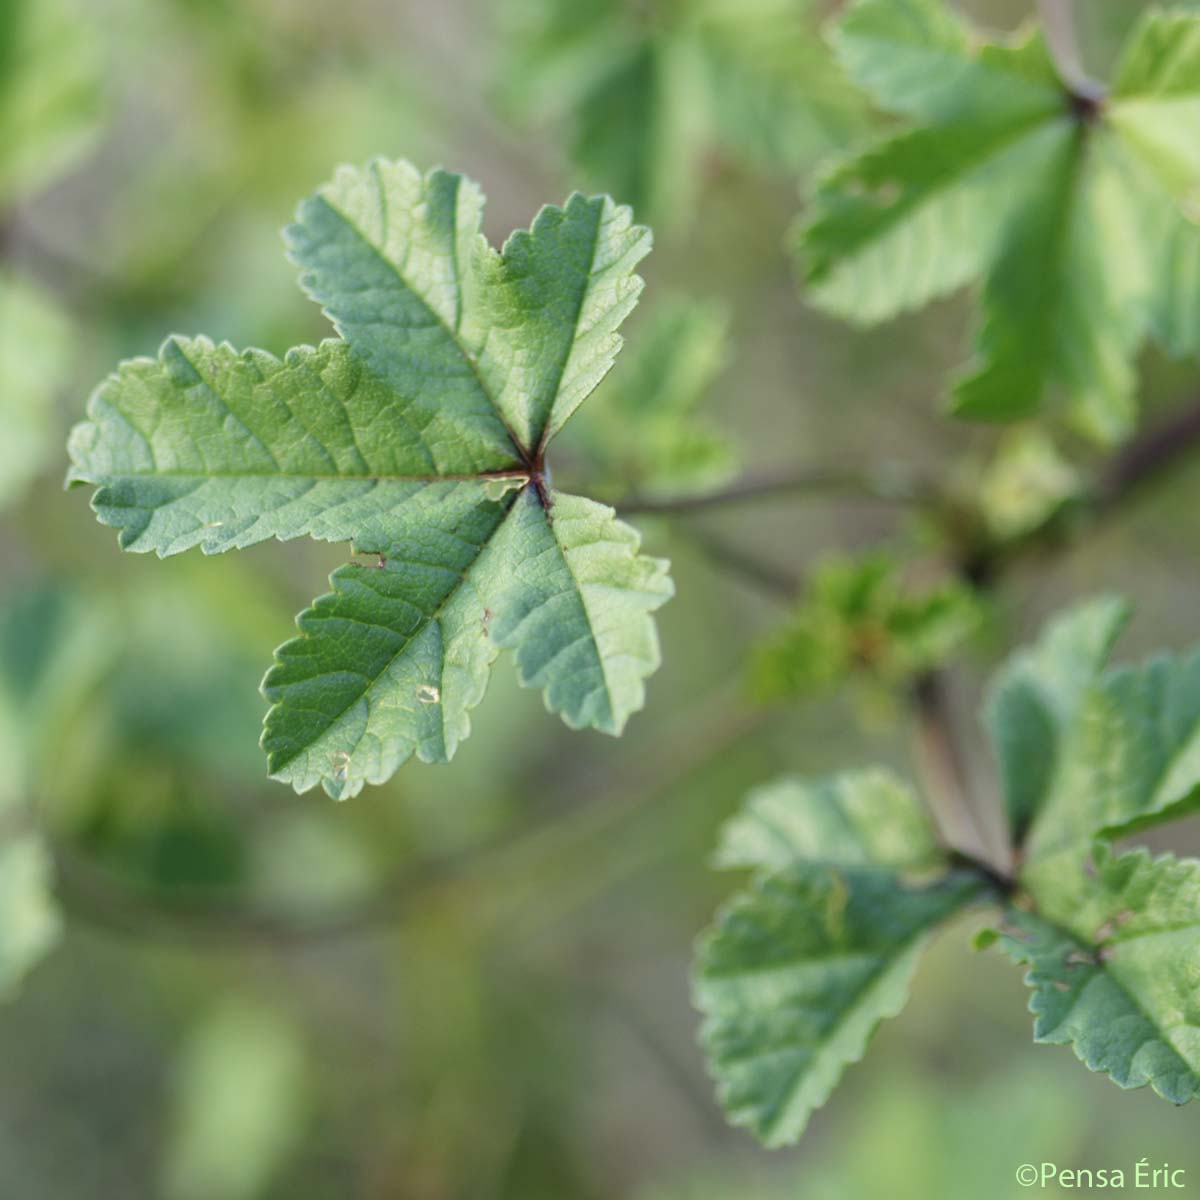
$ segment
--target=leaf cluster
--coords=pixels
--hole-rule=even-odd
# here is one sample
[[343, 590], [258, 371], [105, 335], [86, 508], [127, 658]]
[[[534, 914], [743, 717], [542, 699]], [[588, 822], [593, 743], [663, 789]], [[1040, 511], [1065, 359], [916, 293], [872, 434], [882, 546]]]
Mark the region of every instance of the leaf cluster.
[[863, 326], [916, 309], [969, 283], [979, 283], [972, 357], [951, 384], [950, 408], [963, 417], [1008, 421], [1057, 407], [1078, 430], [1101, 442], [1119, 441], [1133, 428], [1136, 416], [1136, 353], [1149, 338], [1174, 355], [1194, 357], [1199, 349], [1193, 285], [1200, 248], [1194, 207], [1200, 183], [1200, 22], [1194, 12], [1149, 8], [1131, 33], [1108, 91], [1083, 91], [1062, 81], [1039, 28], [1006, 39], [986, 38], [941, 0], [857, 0], [832, 31], [834, 50], [848, 73], [880, 108], [906, 121], [906, 127], [828, 169], [814, 188], [796, 243], [810, 302]]
[[818, 781], [787, 779], [755, 792], [723, 832], [716, 865], [752, 869], [753, 880], [727, 904], [697, 950], [695, 1001], [704, 1014], [703, 1041], [727, 1114], [772, 1146], [798, 1139], [812, 1111], [827, 1099], [845, 1066], [860, 1058], [879, 1021], [900, 1011], [922, 947], [937, 929], [973, 905], [1000, 905], [1001, 923], [978, 937], [1028, 967], [1035, 1041], [1070, 1044], [1084, 1064], [1126, 1088], [1147, 1085], [1178, 1104], [1200, 1093], [1200, 1013], [1193, 981], [1200, 966], [1200, 861], [1114, 848], [1117, 840], [1193, 811], [1200, 805], [1200, 653], [1105, 669], [1109, 652], [1129, 613], [1124, 603], [1108, 597], [1079, 606], [1051, 623], [1034, 646], [1016, 655], [999, 671], [989, 690], [984, 719], [996, 754], [1011, 843], [1011, 864], [1000, 869], [946, 847], [914, 792], [886, 771], [858, 771]]

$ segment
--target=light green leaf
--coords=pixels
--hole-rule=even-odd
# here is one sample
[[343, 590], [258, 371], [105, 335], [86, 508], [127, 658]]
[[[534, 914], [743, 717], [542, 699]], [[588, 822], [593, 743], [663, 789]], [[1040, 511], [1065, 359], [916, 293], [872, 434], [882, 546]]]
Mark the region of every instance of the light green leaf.
[[547, 706], [574, 728], [590, 726], [615, 735], [644, 701], [644, 678], [659, 665], [657, 637], [649, 614], [672, 594], [664, 563], [637, 554], [639, 538], [604, 505], [556, 493], [551, 519], [534, 489], [525, 489], [506, 513], [498, 506], [467, 514], [447, 533], [433, 522], [397, 557], [378, 567], [344, 566], [330, 578], [335, 590], [299, 617], [300, 637], [282, 646], [262, 688], [272, 704], [262, 739], [271, 774], [303, 791], [320, 781], [335, 798], [352, 797], [364, 784], [384, 781], [414, 753], [427, 762], [448, 761], [469, 730], [468, 711], [482, 699], [490, 666], [501, 649], [514, 649], [520, 682], [543, 690]]
[[467, 713], [483, 696], [489, 666], [500, 648], [513, 648], [522, 682], [543, 689], [548, 706], [571, 724], [617, 733], [644, 699], [643, 679], [659, 662], [652, 612], [672, 594], [664, 563], [638, 556], [638, 536], [603, 506], [552, 491], [543, 456], [548, 443], [611, 366], [621, 342], [616, 330], [642, 288], [634, 270], [651, 238], [607, 198], [572, 197], [563, 209], [549, 207], [496, 253], [478, 231], [483, 198], [473, 183], [439, 170], [422, 177], [410, 164], [378, 161], [363, 170], [344, 168], [302, 208], [286, 239], [307, 291], [323, 305], [342, 337], [284, 356], [171, 337], [155, 359], [129, 361], [96, 391], [70, 441], [71, 481], [96, 484], [94, 508], [128, 549], [170, 554], [198, 545], [207, 553], [300, 535], [352, 544], [380, 558], [377, 566], [348, 565], [333, 575], [334, 592], [300, 617], [301, 636], [281, 649], [263, 690], [274, 703], [263, 735], [271, 772], [302, 790], [321, 781], [332, 795], [347, 796], [386, 778], [414, 752], [427, 761], [447, 761], [468, 729]]
[[894, 690], [948, 658], [978, 628], [982, 612], [970, 589], [954, 581], [917, 589], [904, 582], [899, 566], [878, 552], [858, 559], [831, 558], [819, 566], [799, 603], [779, 628], [766, 636], [754, 649], [750, 676], [755, 690], [764, 699], [779, 700], [816, 694], [855, 677]]
[[0, 275], [0, 419], [6, 432], [0, 442], [0, 507], [18, 499], [46, 462], [55, 434], [54, 401], [69, 369], [71, 344], [66, 320], [52, 301], [39, 289], [16, 278]]
[[1192, 811], [1200, 802], [1200, 653], [1179, 659], [1161, 654], [1139, 667], [1118, 667], [1093, 680], [1076, 698], [1074, 721], [1062, 736], [1056, 753], [1061, 765], [1030, 832], [1027, 856], [1029, 865], [1064, 854], [1079, 856], [1095, 837], [1118, 838]]
[[290, 539], [306, 535], [330, 541], [353, 541], [366, 552], [386, 552], [408, 535], [407, 521], [423, 523], [442, 513], [453, 527], [474, 506], [497, 507], [486, 492], [489, 479], [517, 488], [528, 476], [516, 451], [487, 443], [495, 417], [484, 414], [482, 438], [469, 413], [456, 410], [453, 381], [444, 408], [427, 384], [426, 394], [395, 392], [346, 342], [329, 340], [317, 348], [299, 347], [280, 360], [258, 349], [238, 352], [226, 344], [174, 337], [165, 342], [157, 358], [127, 361], [90, 398], [89, 419], [71, 432], [71, 480], [99, 484], [92, 504], [101, 522], [119, 529], [122, 548], [168, 556], [199, 545], [207, 554], [247, 546], [269, 538]]
[[1000, 44], [976, 38], [939, 0], [862, 0], [848, 9], [834, 37], [844, 63], [881, 105], [920, 124], [833, 168], [818, 185], [798, 243], [810, 297], [818, 306], [858, 323], [875, 323], [982, 278], [982, 308], [972, 361], [953, 387], [952, 407], [963, 416], [1004, 421], [1043, 411], [1053, 402], [1089, 437], [1108, 444], [1127, 435], [1135, 422], [1135, 357], [1151, 331], [1174, 353], [1200, 352], [1200, 336], [1188, 321], [1200, 248], [1200, 230], [1188, 224], [1186, 206], [1200, 195], [1200, 70], [1196, 16], [1150, 14], [1135, 31], [1111, 101], [1072, 96], [1056, 76], [1040, 35]]
[[604, 386], [604, 402], [584, 410], [573, 427], [575, 445], [599, 491], [614, 496], [666, 497], [714, 489], [733, 475], [738, 460], [726, 434], [697, 411], [728, 359], [728, 317], [720, 306], [676, 298], [657, 308]]
[[300, 1031], [280, 1015], [278, 1006], [230, 1000], [206, 1014], [188, 1036], [175, 1069], [171, 1101], [168, 1150], [164, 1174], [164, 1194], [172, 1200], [256, 1200], [300, 1142], [307, 1116], [307, 1074]]
[[766, 1145], [775, 1146], [798, 1140], [813, 1110], [825, 1102], [847, 1064], [859, 1060], [878, 1022], [901, 1011], [920, 952], [934, 928], [977, 896], [981, 887], [973, 876], [953, 874], [925, 887], [909, 887], [889, 872], [873, 868], [803, 866], [763, 876], [732, 900], [699, 945], [693, 995], [705, 1018], [701, 1036], [722, 1104], [733, 1124], [748, 1126]]
[[1143, 666], [1111, 670], [1093, 689], [1082, 715], [1078, 754], [1090, 764], [1087, 793], [1076, 797], [1074, 808], [1095, 833], [1118, 838], [1157, 822], [1181, 816], [1200, 803], [1200, 653], [1194, 652], [1184, 659], [1158, 655]]
[[1144, 13], [1130, 38], [1117, 72], [1108, 112], [1112, 125], [1174, 195], [1193, 206], [1200, 201], [1200, 146], [1195, 135], [1200, 123], [1200, 22], [1195, 13], [1151, 9]]
[[0, 827], [0, 998], [7, 998], [32, 967], [52, 949], [61, 935], [61, 919], [53, 896], [51, 863], [41, 838], [33, 833], [13, 834]]
[[332, 183], [301, 205], [298, 222], [285, 231], [291, 257], [303, 269], [302, 283], [355, 350], [397, 394], [413, 400], [419, 414], [430, 406], [450, 413], [457, 436], [472, 436], [495, 455], [511, 454], [511, 443], [539, 452], [610, 368], [621, 343], [615, 330], [637, 301], [643, 283], [632, 270], [650, 249], [650, 231], [632, 224], [631, 212], [605, 197], [572, 196], [565, 208], [543, 207], [530, 231], [513, 233], [499, 254], [488, 247], [479, 230], [484, 197], [472, 182], [440, 170], [422, 176], [410, 163], [376, 161], [364, 171], [343, 166]]
[[703, 64], [712, 136], [728, 158], [764, 169], [805, 173], [820, 156], [853, 140], [864, 128], [864, 106], [814, 31], [812, 5], [800, 0], [693, 0], [692, 29]]
[[1200, 863], [1164, 856], [1153, 860], [1144, 848], [1115, 858], [1102, 844], [1096, 849], [1094, 874], [1071, 874], [1056, 870], [1036, 876], [1037, 915], [1011, 908], [1007, 918], [1011, 927], [997, 943], [1016, 961], [1031, 966], [1026, 980], [1035, 991], [1029, 1005], [1035, 1016], [1035, 1041], [1070, 1045], [1090, 1070], [1107, 1073], [1123, 1089], [1150, 1085], [1162, 1097], [1178, 1105], [1200, 1094], [1200, 1003], [1194, 981], [1200, 968]]
[[90, 146], [98, 130], [101, 112], [99, 40], [91, 7], [66, 0], [0, 0], [0, 155], [0, 208], [47, 183]]
[[692, 215], [712, 153], [745, 166], [793, 172], [809, 168], [815, 157], [846, 142], [862, 125], [862, 102], [820, 44], [811, 7], [802, 0], [685, 0], [644, 12], [619, 0], [508, 0], [500, 7], [507, 34], [505, 94], [526, 117], [565, 125], [572, 160], [591, 182], [629, 202], [640, 218], [684, 226]]
[[1033, 821], [1051, 805], [1068, 768], [1066, 744], [1076, 724], [1087, 693], [1104, 666], [1111, 648], [1130, 615], [1127, 604], [1109, 596], [1083, 604], [1050, 622], [1035, 646], [1012, 657], [990, 684], [984, 716], [998, 761], [1006, 809], [1015, 843], [1021, 842]]
[[943, 859], [926, 811], [910, 787], [887, 771], [873, 768], [817, 780], [783, 779], [751, 792], [742, 811], [724, 826], [714, 862], [719, 867], [758, 867], [775, 871], [798, 865], [864, 868], [874, 866], [893, 872], [918, 872], [936, 868]]
[[978, 41], [962, 17], [940, 0], [861, 0], [849, 6], [830, 36], [843, 67], [882, 109], [920, 120], [943, 124], [997, 119], [1005, 123], [1044, 116], [1058, 104], [1058, 80], [1041, 39], [1023, 39], [1007, 45]]
[[1005, 540], [1021, 536], [1041, 527], [1081, 492], [1082, 482], [1079, 471], [1060, 451], [1054, 440], [1042, 428], [1028, 427], [1019, 429], [1003, 440], [979, 481], [979, 503], [990, 531], [996, 538]]

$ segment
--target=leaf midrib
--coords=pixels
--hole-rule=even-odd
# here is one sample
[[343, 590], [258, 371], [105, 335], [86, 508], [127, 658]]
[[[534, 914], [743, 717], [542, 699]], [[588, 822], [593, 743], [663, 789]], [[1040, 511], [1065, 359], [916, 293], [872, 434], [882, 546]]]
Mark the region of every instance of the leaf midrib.
[[[492, 540], [499, 534], [501, 528], [511, 516], [516, 501], [525, 489], [506, 499], [509, 508], [489, 536], [479, 547], [479, 551], [469, 565], [458, 574], [457, 580], [448, 590], [433, 612], [420, 622], [417, 628], [374, 676], [369, 677], [367, 685], [359, 695], [349, 701], [333, 718], [317, 740], [323, 739], [336, 724], [340, 723], [350, 709], [370, 696], [373, 690], [403, 656], [413, 643], [434, 621], [438, 620], [451, 600], [456, 596]], [[286, 767], [302, 755], [312, 753], [316, 742], [302, 747], [283, 761], [279, 766]], [[444, 702], [439, 702], [443, 741], [445, 737], [446, 715]], [[284, 699], [274, 702], [267, 714], [267, 721], [277, 709], [288, 706]], [[445, 659], [443, 654], [439, 684], [444, 684]], [[271, 775], [279, 778], [279, 770], [273, 768]], [[417, 744], [414, 739], [412, 752], [415, 753]]]
[[[478, 365], [459, 339], [458, 330], [452, 328], [422, 294], [406, 278], [398, 265], [389, 258], [344, 211], [336, 206], [323, 194], [314, 197], [342, 222], [388, 269], [408, 293], [412, 295], [444, 332], [469, 368], [479, 390], [505, 431], [518, 458], [528, 465], [531, 455], [511, 426], [485, 382]], [[453, 256], [456, 282], [460, 297], [458, 303], [460, 308], [463, 283], [460, 263], [456, 252]], [[382, 181], [376, 172], [376, 182], [385, 210], [387, 202]], [[342, 336], [353, 345], [352, 339], [348, 338], [336, 318], [327, 313]], [[457, 210], [460, 182], [455, 189], [455, 223], [457, 227]]]

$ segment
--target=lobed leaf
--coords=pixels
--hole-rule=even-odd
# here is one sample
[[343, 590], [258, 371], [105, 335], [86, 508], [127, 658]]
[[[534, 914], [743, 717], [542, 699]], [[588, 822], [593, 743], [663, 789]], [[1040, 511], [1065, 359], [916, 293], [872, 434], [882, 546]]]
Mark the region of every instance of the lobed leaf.
[[986, 886], [975, 873], [953, 871], [913, 790], [884, 770], [866, 770], [814, 781], [785, 779], [751, 794], [742, 812], [725, 825], [716, 859], [720, 867], [755, 867], [755, 878], [727, 904], [698, 945], [694, 969], [693, 1000], [704, 1015], [701, 1039], [722, 1105], [733, 1123], [747, 1126], [769, 1146], [798, 1140], [812, 1111], [825, 1102], [847, 1064], [858, 1060], [879, 1021], [901, 1011], [920, 952], [935, 927], [984, 893]]
[[1014, 656], [991, 681], [985, 707], [985, 721], [998, 761], [1004, 800], [1014, 840], [1019, 844], [1036, 818], [1051, 805], [1066, 765], [1065, 745], [1077, 720], [1086, 695], [1102, 669], [1114, 643], [1130, 614], [1126, 603], [1107, 596], [1076, 607], [1048, 624], [1035, 646]]
[[1076, 96], [1058, 79], [1040, 34], [1005, 42], [979, 40], [938, 0], [861, 0], [846, 10], [834, 34], [839, 56], [853, 75], [883, 107], [918, 123], [832, 169], [816, 187], [798, 246], [812, 302], [859, 324], [877, 322], [981, 279], [981, 306], [972, 361], [954, 383], [951, 406], [960, 415], [991, 420], [1019, 419], [1060, 401], [1073, 424], [1096, 441], [1113, 442], [1127, 435], [1135, 420], [1135, 356], [1150, 334], [1174, 353], [1200, 353], [1196, 322], [1189, 322], [1200, 235], [1191, 219], [1200, 183], [1200, 22], [1195, 14], [1148, 11], [1131, 36], [1111, 98]]
[[1075, 876], [1056, 870], [1034, 875], [1039, 916], [1013, 908], [1006, 917], [1010, 927], [998, 943], [1014, 961], [1030, 965], [1026, 980], [1035, 991], [1030, 1003], [1036, 1041], [1070, 1045], [1090, 1070], [1107, 1073], [1123, 1089], [1149, 1085], [1162, 1097], [1179, 1105], [1200, 1094], [1200, 1002], [1193, 982], [1200, 967], [1200, 863], [1163, 856], [1154, 860], [1144, 848], [1116, 857], [1101, 844], [1095, 854], [1095, 874]]
[[734, 1124], [747, 1126], [769, 1147], [796, 1141], [801, 1135], [813, 1110], [825, 1102], [846, 1066], [860, 1058], [879, 1021], [902, 1010], [918, 957], [933, 929], [980, 894], [975, 877], [956, 873], [923, 887], [908, 886], [887, 872], [869, 868], [799, 866], [762, 876], [729, 903], [698, 947], [693, 998], [705, 1017], [701, 1038], [723, 1107]]
[[740, 813], [724, 825], [714, 862], [718, 867], [756, 867], [775, 871], [798, 865], [864, 868], [874, 866], [893, 872], [919, 872], [937, 868], [943, 860], [925, 809], [911, 788], [886, 770], [868, 769], [812, 781], [787, 777], [751, 792]]
[[573, 196], [563, 208], [547, 207], [497, 253], [479, 232], [483, 198], [475, 184], [439, 169], [422, 176], [410, 163], [376, 161], [363, 170], [345, 168], [305, 203], [285, 237], [306, 291], [322, 305], [341, 337], [276, 357], [197, 339], [168, 338], [157, 359], [127, 362], [92, 395], [87, 420], [71, 434], [71, 482], [97, 484], [93, 507], [127, 549], [173, 554], [198, 544], [206, 553], [299, 536], [352, 543], [358, 551], [380, 555], [377, 568], [351, 564], [333, 573], [333, 590], [299, 617], [300, 636], [282, 647], [262, 689], [271, 703], [263, 738], [271, 773], [303, 791], [320, 781], [333, 796], [353, 796], [365, 782], [381, 783], [414, 753], [426, 761], [447, 761], [469, 729], [468, 712], [482, 698], [490, 665], [501, 648], [514, 649], [519, 676], [571, 725], [618, 733], [644, 699], [644, 678], [659, 664], [656, 631], [649, 614], [672, 594], [665, 563], [639, 555], [639, 537], [602, 505], [552, 491], [544, 459], [546, 446], [611, 366], [622, 342], [617, 331], [643, 286], [633, 269], [649, 249], [650, 235], [609, 199]]

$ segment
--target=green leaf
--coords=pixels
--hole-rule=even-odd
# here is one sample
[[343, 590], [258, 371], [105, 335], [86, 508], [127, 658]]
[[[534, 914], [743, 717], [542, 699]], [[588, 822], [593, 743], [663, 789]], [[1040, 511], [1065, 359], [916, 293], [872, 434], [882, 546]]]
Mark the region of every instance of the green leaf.
[[862, 104], [822, 47], [808, 4], [794, 0], [684, 0], [643, 12], [619, 0], [510, 0], [501, 7], [507, 28], [506, 99], [526, 117], [565, 125], [572, 160], [591, 182], [629, 202], [640, 217], [683, 226], [691, 216], [712, 152], [745, 167], [793, 172], [808, 168], [816, 157], [847, 141], [862, 124]]
[[168, 1149], [163, 1180], [164, 1194], [172, 1200], [250, 1200], [263, 1195], [278, 1170], [285, 1164], [301, 1140], [308, 1113], [308, 1081], [301, 1032], [280, 1014], [279, 1004], [261, 1005], [243, 1000], [229, 1000], [212, 1010], [190, 1031], [174, 1070]]
[[1123, 1089], [1150, 1085], [1162, 1097], [1179, 1105], [1200, 1094], [1200, 1006], [1194, 981], [1200, 966], [1200, 862], [1177, 860], [1167, 854], [1154, 860], [1144, 848], [1115, 858], [1102, 844], [1096, 851], [1093, 876], [1056, 873], [1044, 876], [1036, 894], [1040, 916], [1010, 908], [1007, 929], [997, 944], [1017, 962], [1028, 964], [1035, 1041], [1070, 1045], [1089, 1069], [1106, 1073]]
[[1200, 353], [1200, 322], [1197, 318], [1196, 280], [1200, 265], [1200, 230], [1196, 220], [1200, 198], [1200, 143], [1200, 18], [1196, 13], [1147, 10], [1131, 36], [1106, 111], [1124, 153], [1120, 165], [1126, 185], [1138, 191], [1140, 229], [1148, 244], [1144, 271], [1151, 333], [1176, 357]]
[[6, 834], [0, 829], [0, 998], [8, 998], [30, 969], [52, 949], [61, 936], [61, 918], [53, 898], [51, 861], [41, 838], [34, 833]]
[[1003, 440], [979, 483], [979, 503], [989, 529], [996, 538], [1006, 540], [1021, 536], [1042, 527], [1081, 491], [1082, 483], [1079, 472], [1062, 454], [1052, 438], [1039, 428], [1022, 428]]
[[712, 138], [724, 155], [744, 165], [797, 174], [807, 172], [820, 156], [856, 138], [864, 126], [864, 106], [814, 31], [810, 4], [795, 0], [694, 0], [693, 32], [703, 65]]
[[1101, 104], [1071, 96], [1055, 74], [1040, 34], [1001, 44], [977, 38], [937, 0], [861, 0], [844, 15], [834, 39], [844, 64], [882, 106], [919, 124], [834, 167], [818, 185], [798, 243], [811, 300], [828, 311], [863, 324], [879, 321], [981, 279], [981, 308], [972, 361], [953, 386], [952, 409], [963, 416], [1005, 421], [1042, 411], [1054, 400], [1087, 436], [1108, 443], [1127, 435], [1135, 420], [1135, 353], [1150, 332], [1175, 353], [1197, 353], [1200, 339], [1188, 321], [1190, 268], [1200, 260], [1200, 234], [1180, 204], [1200, 193], [1200, 54], [1196, 53], [1197, 17], [1150, 13], [1131, 39], [1113, 96]]
[[1122, 601], [1108, 597], [1086, 603], [1051, 621], [1033, 648], [1016, 654], [996, 676], [989, 687], [984, 718], [997, 756], [1006, 809], [1015, 842], [1021, 842], [1034, 819], [1051, 805], [1069, 766], [1065, 746], [1076, 724], [1088, 690], [1098, 676], [1119, 633], [1128, 619], [1129, 607]]
[[425, 762], [447, 762], [469, 730], [468, 711], [482, 699], [490, 666], [502, 648], [514, 650], [521, 684], [543, 689], [547, 706], [574, 728], [589, 726], [616, 735], [644, 700], [643, 678], [659, 666], [658, 642], [649, 614], [671, 595], [664, 562], [638, 555], [638, 535], [602, 504], [557, 493], [550, 518], [535, 490], [526, 488], [506, 513], [493, 504], [485, 516], [473, 511], [449, 532], [433, 524], [381, 568], [345, 565], [330, 578], [335, 589], [298, 618], [301, 636], [281, 647], [262, 687], [272, 705], [262, 738], [272, 776], [305, 791], [320, 781], [334, 798], [353, 796], [367, 783], [381, 783], [414, 753]]
[[1005, 122], [1044, 115], [1057, 103], [1058, 81], [1041, 41], [1034, 39], [1007, 45], [978, 40], [963, 18], [939, 0], [860, 0], [848, 7], [830, 37], [844, 69], [882, 109], [934, 124], [999, 118]]
[[1179, 660], [1162, 654], [1142, 666], [1119, 668], [1108, 673], [1093, 690], [1083, 713], [1079, 752], [1090, 768], [1087, 794], [1076, 798], [1075, 808], [1096, 833], [1115, 838], [1184, 814], [1200, 803], [1200, 652]]
[[1151, 9], [1144, 13], [1132, 34], [1116, 73], [1109, 119], [1125, 140], [1176, 197], [1194, 203], [1200, 199], [1200, 148], [1193, 133], [1200, 124], [1200, 23], [1194, 13]]
[[90, 146], [99, 128], [101, 105], [99, 41], [89, 7], [66, 0], [0, 0], [0, 131], [0, 208], [46, 184]]
[[905, 885], [897, 876], [879, 868], [798, 866], [761, 877], [729, 903], [699, 946], [694, 981], [695, 1002], [705, 1016], [701, 1037], [723, 1106], [733, 1124], [747, 1126], [769, 1147], [797, 1141], [813, 1110], [825, 1102], [847, 1065], [859, 1059], [880, 1020], [900, 1012], [920, 953], [934, 928], [972, 900], [981, 890], [976, 878], [956, 873], [922, 887]]
[[482, 699], [488, 667], [501, 647], [515, 650], [521, 681], [543, 689], [548, 706], [571, 724], [617, 733], [643, 701], [643, 680], [659, 663], [655, 629], [648, 615], [672, 594], [665, 563], [638, 556], [638, 537], [606, 508], [550, 489], [545, 447], [611, 366], [621, 342], [616, 329], [641, 292], [635, 269], [651, 238], [608, 198], [572, 197], [563, 209], [549, 207], [496, 253], [478, 231], [483, 197], [471, 182], [439, 170], [422, 177], [410, 164], [377, 161], [361, 171], [345, 167], [302, 208], [286, 239], [307, 291], [333, 320], [341, 338], [291, 351], [281, 360], [263, 351], [171, 337], [155, 359], [128, 361], [92, 395], [88, 418], [70, 437], [71, 481], [96, 484], [94, 509], [127, 549], [171, 555], [198, 544], [207, 553], [300, 536], [343, 542], [380, 558], [377, 568], [351, 564], [333, 575], [333, 591], [300, 617], [301, 637], [283, 647], [263, 686], [273, 706], [263, 735], [271, 773], [303, 790], [319, 781], [336, 797], [385, 779], [414, 752], [427, 761], [447, 761], [467, 730], [467, 711]]
[[756, 693], [764, 699], [777, 700], [816, 694], [856, 675], [895, 690], [949, 657], [980, 626], [980, 607], [968, 587], [950, 581], [918, 590], [904, 582], [899, 566], [884, 554], [871, 554], [858, 559], [828, 559], [815, 571], [806, 594], [783, 624], [755, 647], [750, 675]]
[[693, 998], [705, 1017], [701, 1037], [722, 1103], [734, 1124], [746, 1125], [769, 1146], [797, 1140], [813, 1110], [825, 1102], [847, 1064], [858, 1060], [879, 1021], [900, 1011], [921, 949], [932, 930], [983, 891], [978, 876], [946, 870], [946, 858], [914, 793], [885, 770], [869, 770], [813, 781], [786, 779], [752, 793], [742, 813], [726, 824], [717, 858], [719, 866], [756, 867], [755, 879], [722, 910], [697, 949]]
[[[861, 323], [871, 323], [925, 303], [976, 277], [992, 258], [1007, 223], [1025, 201], [1030, 186], [1070, 132], [1052, 66], [1040, 39], [972, 54], [957, 37], [947, 37], [944, 27], [957, 21], [936, 4], [915, 5], [921, 20], [901, 20], [901, 5], [869, 0], [850, 9], [836, 39], [843, 61], [884, 106], [934, 122], [894, 137], [834, 167], [817, 185], [799, 243], [811, 300], [826, 310]], [[929, 57], [940, 60], [950, 53], [955, 69], [931, 70]], [[925, 43], [913, 43], [918, 30]]]
[[697, 411], [728, 360], [728, 316], [720, 306], [677, 298], [658, 306], [604, 387], [605, 403], [584, 410], [571, 428], [580, 457], [584, 458], [596, 490], [611, 496], [669, 497], [714, 489], [733, 475], [738, 460], [726, 434]]
[[874, 866], [893, 872], [920, 872], [936, 868], [943, 860], [926, 812], [912, 788], [885, 770], [869, 769], [812, 781], [786, 778], [751, 792], [741, 813], [725, 824], [715, 859], [716, 866], [765, 868], [774, 871], [800, 865], [864, 868]]
[[[1192, 811], [1200, 802], [1200, 654], [1195, 652], [1182, 659], [1160, 654], [1140, 666], [1120, 666], [1085, 683], [1081, 674], [1071, 704], [1073, 716], [1057, 737], [1054, 754], [1060, 766], [1036, 811], [1027, 846], [1027, 864], [1085, 850], [1094, 838], [1119, 838]], [[1017, 772], [1020, 758], [1015, 756], [1012, 770]], [[1098, 663], [1104, 654], [1096, 646]]]
[[19, 498], [46, 463], [55, 434], [54, 403], [69, 366], [71, 346], [67, 322], [56, 306], [41, 290], [23, 281], [0, 275], [0, 420], [6, 433], [0, 443], [0, 507]]

